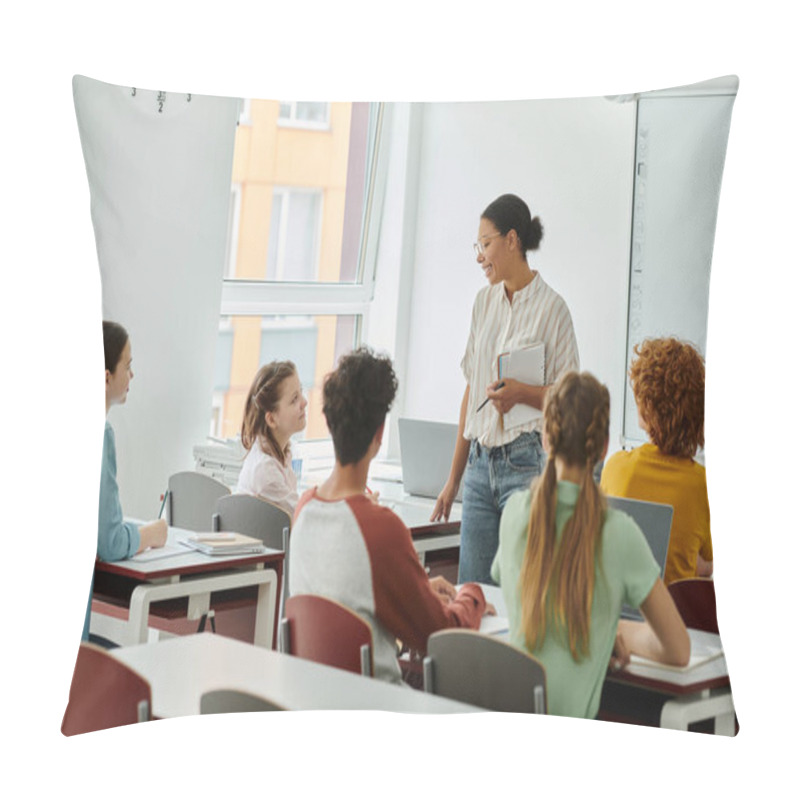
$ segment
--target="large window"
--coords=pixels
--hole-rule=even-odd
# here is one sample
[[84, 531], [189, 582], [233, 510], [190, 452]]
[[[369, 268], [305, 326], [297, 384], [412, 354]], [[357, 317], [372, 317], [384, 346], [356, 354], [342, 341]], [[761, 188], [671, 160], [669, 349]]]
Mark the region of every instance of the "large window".
[[257, 368], [272, 360], [294, 360], [310, 402], [305, 439], [325, 439], [329, 436], [321, 411], [321, 386], [324, 375], [333, 368], [340, 355], [360, 344], [362, 323], [372, 297], [377, 231], [369, 220], [379, 218], [382, 176], [376, 157], [383, 113], [380, 104], [279, 102], [251, 100], [237, 127], [231, 195], [229, 261], [223, 288], [211, 425], [212, 435], [227, 438], [238, 435], [247, 391]]

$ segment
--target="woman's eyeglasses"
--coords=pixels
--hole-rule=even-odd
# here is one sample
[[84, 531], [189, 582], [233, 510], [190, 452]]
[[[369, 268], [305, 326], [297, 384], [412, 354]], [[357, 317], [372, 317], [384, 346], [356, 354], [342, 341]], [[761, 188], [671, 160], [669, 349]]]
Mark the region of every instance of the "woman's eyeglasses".
[[482, 240], [474, 243], [473, 246], [476, 256], [484, 255], [485, 251], [485, 240], [489, 240], [504, 235], [500, 233], [496, 233], [498, 234], [489, 235], [482, 237]]

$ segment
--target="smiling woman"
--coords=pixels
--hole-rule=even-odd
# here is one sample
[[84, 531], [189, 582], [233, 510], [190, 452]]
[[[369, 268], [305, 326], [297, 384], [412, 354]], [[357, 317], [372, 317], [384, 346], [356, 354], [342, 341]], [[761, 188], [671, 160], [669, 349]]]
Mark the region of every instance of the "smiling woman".
[[[563, 299], [527, 263], [526, 252], [537, 249], [544, 233], [538, 216], [532, 219], [527, 204], [517, 196], [506, 193], [490, 204], [481, 215], [475, 253], [489, 285], [480, 291], [474, 303], [471, 328], [461, 368], [467, 383], [462, 402], [458, 438], [449, 477], [437, 500], [432, 519], [447, 518], [463, 476], [464, 481], [459, 582], [474, 581], [490, 583], [490, 567], [497, 548], [500, 515], [510, 494], [526, 487], [541, 472], [545, 459], [541, 439], [541, 415], [546, 389], [567, 371], [579, 369], [578, 350], [570, 313]], [[529, 384], [506, 376], [500, 383], [498, 357], [539, 343], [544, 345], [544, 385]], [[533, 409], [521, 424], [511, 424], [505, 414], [519, 404]]]

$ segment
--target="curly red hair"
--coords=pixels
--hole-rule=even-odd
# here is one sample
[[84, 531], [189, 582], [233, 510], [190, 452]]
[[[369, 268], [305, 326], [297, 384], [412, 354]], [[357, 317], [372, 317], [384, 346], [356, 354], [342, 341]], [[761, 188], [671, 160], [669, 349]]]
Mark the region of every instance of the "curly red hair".
[[704, 389], [705, 371], [703, 358], [693, 346], [674, 338], [647, 339], [633, 348], [636, 355], [630, 369], [630, 381], [639, 412], [652, 441], [664, 454], [691, 458], [704, 443]]

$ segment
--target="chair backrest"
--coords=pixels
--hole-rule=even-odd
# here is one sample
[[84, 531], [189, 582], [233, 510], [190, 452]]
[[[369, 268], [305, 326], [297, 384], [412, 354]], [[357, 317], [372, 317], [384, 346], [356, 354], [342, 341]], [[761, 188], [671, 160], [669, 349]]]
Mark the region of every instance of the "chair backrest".
[[668, 590], [684, 622], [687, 627], [714, 633], [719, 633], [717, 618], [714, 581], [707, 578], [690, 578], [676, 581], [668, 584]]
[[282, 508], [259, 497], [245, 494], [229, 494], [218, 499], [215, 512], [218, 516], [219, 530], [235, 532], [260, 539], [269, 548], [284, 550], [283, 530], [291, 528], [291, 516]]
[[289, 590], [288, 580], [289, 568], [289, 533], [291, 525], [291, 516], [286, 510], [262, 498], [256, 496], [236, 493], [219, 498], [214, 515], [214, 530], [234, 532], [258, 538], [268, 547], [285, 552], [282, 573], [282, 588], [279, 603], [279, 620], [283, 618], [285, 604]]
[[230, 489], [224, 484], [202, 473], [191, 471], [174, 473], [168, 480], [168, 493], [166, 505], [168, 525], [201, 532], [213, 530], [213, 517], [218, 499], [230, 494]]
[[81, 642], [72, 681], [68, 704], [61, 727], [62, 733], [67, 736], [150, 720], [151, 692], [149, 683], [135, 671], [113, 657], [108, 651], [94, 644]]
[[373, 676], [372, 647], [372, 631], [370, 625], [356, 613], [340, 603], [320, 596], [307, 594], [293, 596], [287, 599], [285, 606], [285, 616], [281, 622], [281, 649], [289, 654], [327, 665], [369, 676]]
[[428, 638], [427, 655], [423, 661], [423, 677], [425, 691], [495, 711], [537, 713], [546, 713], [546, 679], [544, 667], [536, 658], [501, 640], [469, 630], [447, 629], [433, 634]]
[[264, 697], [237, 690], [223, 690], [206, 691], [201, 697], [200, 708], [200, 714], [233, 713], [267, 711], [282, 711], [286, 709]]

